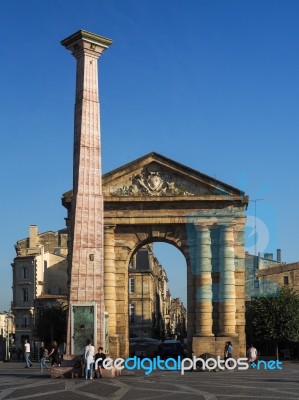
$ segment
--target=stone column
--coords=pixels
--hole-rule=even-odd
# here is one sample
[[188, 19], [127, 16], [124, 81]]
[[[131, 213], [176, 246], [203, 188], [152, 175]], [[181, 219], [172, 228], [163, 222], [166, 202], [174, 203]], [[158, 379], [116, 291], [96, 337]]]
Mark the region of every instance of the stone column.
[[188, 323], [187, 336], [187, 343], [188, 353], [191, 353], [192, 345], [192, 339], [196, 331], [195, 328], [195, 317], [196, 303], [195, 279], [196, 277], [191, 269], [190, 260], [188, 260], [187, 265], [187, 319]]
[[212, 329], [213, 322], [212, 317], [212, 279], [211, 272], [212, 274], [211, 253], [211, 239], [209, 227], [206, 225], [200, 225], [196, 224], [197, 238], [197, 255], [196, 288], [196, 336], [213, 336]]
[[115, 256], [115, 234], [114, 236], [115, 229], [115, 225], [105, 225], [104, 228], [104, 286], [105, 306], [105, 310], [109, 315], [109, 353], [110, 357], [115, 358], [119, 356], [118, 351], [119, 353], [118, 336], [116, 330], [116, 279]]
[[[69, 300], [71, 305], [70, 310], [70, 316], [74, 306], [82, 306], [93, 305], [95, 330], [89, 334], [94, 341], [95, 347], [104, 344], [104, 291], [103, 230], [103, 202], [101, 176], [100, 118], [98, 94], [98, 73], [97, 60], [104, 50], [110, 46], [112, 40], [81, 30], [62, 41], [62, 45], [72, 52], [77, 61], [75, 119], [74, 126], [73, 192], [72, 202], [70, 256], [70, 287]], [[69, 316], [69, 322], [67, 338], [67, 352], [74, 353], [74, 349], [82, 345], [83, 338], [78, 337], [79, 333], [74, 329], [73, 336], [74, 348], [71, 348], [71, 320]]]
[[219, 252], [219, 267], [220, 271], [219, 290], [219, 336], [236, 336], [236, 321], [235, 286], [234, 244], [234, 230], [233, 225], [228, 224], [220, 225]]

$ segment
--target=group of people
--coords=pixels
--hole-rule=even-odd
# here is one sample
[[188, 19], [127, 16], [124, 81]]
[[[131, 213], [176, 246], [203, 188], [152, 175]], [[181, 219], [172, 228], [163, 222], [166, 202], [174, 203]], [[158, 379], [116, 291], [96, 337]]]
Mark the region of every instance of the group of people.
[[[61, 365], [61, 356], [59, 352], [59, 348], [56, 341], [53, 341], [52, 344], [50, 352], [48, 350], [45, 346], [44, 342], [41, 342], [39, 350], [40, 362], [40, 368], [42, 373], [44, 368], [49, 369], [50, 369], [46, 363], [46, 361], [50, 356], [51, 358], [51, 366], [54, 366], [55, 364], [59, 366]], [[31, 353], [30, 348], [30, 343], [25, 338], [24, 344], [24, 348], [25, 364], [26, 362], [25, 368], [28, 368], [32, 366], [32, 362], [30, 358]]]
[[[255, 345], [251, 344], [247, 351], [247, 355], [248, 361], [251, 367], [253, 367], [253, 363], [258, 360], [258, 354], [257, 349], [253, 346]], [[233, 352], [233, 346], [231, 341], [229, 341], [225, 343], [224, 352], [224, 359], [225, 361], [231, 358], [232, 358]], [[229, 364], [230, 366], [230, 361]]]
[[98, 348], [98, 353], [95, 354], [95, 349], [93, 345], [92, 344], [90, 339], [88, 339], [85, 348], [84, 358], [85, 362], [85, 379], [93, 379], [93, 373], [94, 365], [98, 366], [97, 367], [95, 371], [95, 374], [96, 378], [102, 378], [103, 363], [106, 357], [106, 356], [103, 352], [103, 348], [101, 347]]
[[60, 354], [58, 345], [56, 341], [53, 341], [52, 344], [50, 352], [49, 353], [47, 348], [45, 348], [44, 342], [41, 342], [39, 353], [40, 353], [40, 364], [41, 372], [43, 372], [43, 368], [50, 369], [46, 364], [46, 360], [50, 357], [51, 357], [51, 367], [53, 367], [56, 363], [57, 367], [61, 365], [61, 354]]
[[[96, 363], [97, 367], [95, 371], [95, 376], [98, 378], [102, 378], [103, 363], [106, 357], [106, 356], [103, 352], [103, 347], [98, 347], [98, 351], [95, 355], [95, 349], [90, 340], [88, 338], [85, 348], [84, 356], [85, 372], [85, 378], [88, 379], [88, 377], [93, 380], [93, 376], [94, 364]], [[47, 359], [51, 358], [51, 366], [52, 368], [55, 364], [60, 367], [61, 363], [61, 356], [57, 342], [53, 340], [50, 351], [46, 348], [44, 342], [41, 342], [39, 350], [40, 362], [40, 369], [42, 373], [44, 369], [50, 370], [50, 367], [46, 363]], [[26, 363], [25, 368], [28, 368], [32, 366], [32, 362], [30, 358], [30, 344], [26, 339], [24, 342], [24, 349], [25, 361]]]
[[[95, 349], [89, 338], [85, 347], [84, 357], [85, 371], [85, 379], [93, 379], [93, 375], [94, 365], [96, 365], [95, 376], [98, 378], [102, 378], [103, 363], [106, 357], [106, 356], [103, 352], [103, 347], [98, 347], [98, 351], [95, 355]], [[46, 364], [46, 360], [51, 356], [51, 366], [52, 368], [55, 364], [60, 367], [61, 363], [61, 356], [59, 353], [59, 348], [56, 341], [53, 341], [50, 352], [45, 348], [44, 342], [41, 342], [39, 351], [40, 359], [40, 368], [42, 373], [44, 368], [49, 370], [51, 368]], [[251, 344], [247, 352], [248, 360], [251, 366], [256, 361], [258, 357], [258, 353], [255, 347]], [[24, 346], [24, 352], [26, 365], [25, 368], [28, 368], [32, 366], [32, 363], [30, 359], [30, 343], [25, 339]], [[224, 349], [224, 361], [229, 360], [233, 355], [233, 346], [231, 341], [226, 341]]]

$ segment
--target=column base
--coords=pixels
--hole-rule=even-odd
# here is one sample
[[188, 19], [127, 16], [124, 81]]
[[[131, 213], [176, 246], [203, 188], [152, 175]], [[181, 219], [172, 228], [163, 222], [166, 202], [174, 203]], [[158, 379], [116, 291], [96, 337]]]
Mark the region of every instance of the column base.
[[221, 337], [234, 338], [240, 336], [236, 333], [228, 332], [224, 332], [216, 334], [216, 337]]
[[192, 336], [194, 337], [214, 337], [216, 336], [212, 333], [197, 333]]
[[197, 335], [192, 337], [192, 356], [199, 356], [205, 353], [210, 353], [214, 355], [215, 353], [215, 336], [201, 336]]
[[119, 335], [109, 335], [109, 356], [114, 359], [118, 358], [120, 356], [119, 353]]

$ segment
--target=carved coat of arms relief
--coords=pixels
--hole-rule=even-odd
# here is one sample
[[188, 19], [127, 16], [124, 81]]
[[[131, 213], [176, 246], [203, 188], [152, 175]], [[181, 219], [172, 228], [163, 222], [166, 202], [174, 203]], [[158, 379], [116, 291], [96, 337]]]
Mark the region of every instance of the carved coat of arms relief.
[[188, 191], [186, 187], [186, 183], [180, 178], [163, 171], [159, 164], [152, 164], [143, 169], [142, 172], [133, 175], [127, 185], [117, 188], [112, 191], [112, 195], [119, 196], [192, 196], [195, 194]]

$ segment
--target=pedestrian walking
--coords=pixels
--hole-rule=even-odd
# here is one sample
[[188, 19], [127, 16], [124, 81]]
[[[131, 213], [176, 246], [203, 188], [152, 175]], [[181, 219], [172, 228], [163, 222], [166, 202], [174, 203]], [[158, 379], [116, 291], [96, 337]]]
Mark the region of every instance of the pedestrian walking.
[[25, 338], [24, 345], [24, 353], [26, 365], [25, 368], [28, 368], [32, 366], [32, 363], [30, 359], [30, 344]]
[[88, 379], [88, 374], [90, 377], [90, 379], [93, 379], [93, 371], [94, 355], [95, 351], [94, 347], [91, 343], [91, 341], [89, 338], [87, 341], [87, 345], [85, 348], [84, 358], [85, 360], [85, 379]]
[[[228, 359], [231, 359], [233, 356], [233, 346], [231, 341], [229, 341], [228, 344], [227, 352], [228, 354]], [[231, 366], [231, 362], [229, 360], [229, 366]]]
[[254, 346], [255, 345], [251, 344], [247, 352], [248, 360], [248, 361], [250, 364], [251, 368], [253, 367], [252, 365], [257, 359], [258, 355], [257, 350]]
[[104, 353], [103, 352], [103, 348], [101, 347], [98, 348], [98, 353], [96, 353], [95, 358], [95, 363], [98, 359], [99, 360], [97, 364], [96, 363], [97, 367], [96, 371], [96, 377], [98, 378], [102, 378], [103, 363], [106, 358], [106, 354]]
[[45, 342], [41, 342], [40, 349], [39, 348], [40, 362], [40, 369], [42, 373], [44, 368], [48, 370], [51, 369], [46, 365], [46, 361], [48, 356], [48, 350], [45, 348], [44, 343]]
[[224, 359], [225, 363], [228, 358], [228, 346], [229, 346], [228, 342], [225, 343], [224, 352]]
[[52, 357], [51, 366], [52, 367], [53, 367], [55, 363], [59, 366], [61, 365], [61, 363], [59, 355], [58, 346], [56, 341], [53, 341], [52, 344], [51, 350], [48, 356], [51, 357]]

